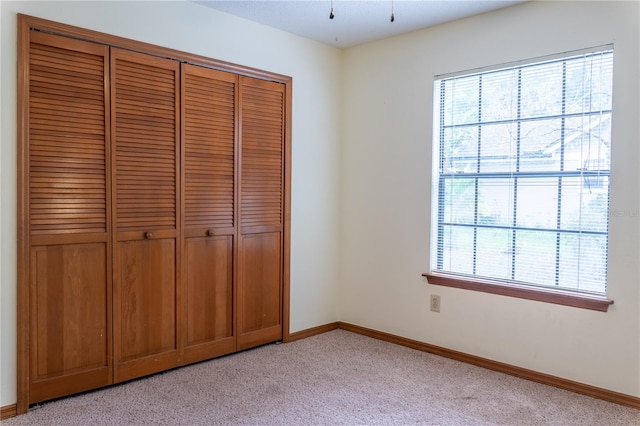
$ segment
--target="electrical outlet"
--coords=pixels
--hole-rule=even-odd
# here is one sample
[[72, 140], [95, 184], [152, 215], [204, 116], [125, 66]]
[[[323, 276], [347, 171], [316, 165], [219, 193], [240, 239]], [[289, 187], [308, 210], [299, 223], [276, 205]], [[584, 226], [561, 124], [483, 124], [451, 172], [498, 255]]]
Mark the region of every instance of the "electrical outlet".
[[439, 313], [440, 311], [440, 304], [441, 300], [439, 295], [430, 295], [430, 311]]

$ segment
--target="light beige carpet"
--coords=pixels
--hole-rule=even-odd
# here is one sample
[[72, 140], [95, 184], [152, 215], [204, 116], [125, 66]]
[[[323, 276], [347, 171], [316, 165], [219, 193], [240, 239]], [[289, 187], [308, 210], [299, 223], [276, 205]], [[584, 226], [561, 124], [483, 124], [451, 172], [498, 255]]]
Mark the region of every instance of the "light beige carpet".
[[44, 404], [24, 415], [2, 422], [3, 426], [28, 425], [480, 425], [640, 425], [640, 411], [543, 385], [344, 331], [334, 331], [284, 345], [270, 345], [93, 392]]

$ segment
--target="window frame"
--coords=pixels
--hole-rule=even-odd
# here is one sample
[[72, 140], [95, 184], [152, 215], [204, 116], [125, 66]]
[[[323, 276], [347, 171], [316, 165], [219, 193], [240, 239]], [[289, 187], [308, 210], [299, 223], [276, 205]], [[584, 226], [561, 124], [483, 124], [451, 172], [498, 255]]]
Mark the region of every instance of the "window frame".
[[[430, 256], [430, 272], [422, 274], [430, 284], [457, 288], [556, 304], [605, 312], [614, 301], [607, 298], [607, 294], [585, 292], [565, 288], [523, 283], [506, 279], [495, 279], [439, 270], [437, 265], [443, 260], [437, 254], [440, 246], [436, 246], [442, 231], [443, 221], [441, 216], [443, 209], [441, 205], [443, 174], [440, 165], [442, 158], [440, 153], [444, 126], [440, 111], [441, 105], [436, 105], [437, 101], [443, 102], [441, 89], [434, 84], [434, 111], [433, 115], [434, 125], [433, 139], [434, 146], [433, 171], [434, 181], [431, 188], [433, 201], [431, 211], [432, 216], [430, 249], [437, 252]], [[501, 70], [512, 68], [518, 68], [543, 62], [563, 61], [579, 55], [592, 54], [604, 51], [613, 51], [613, 44], [612, 44], [552, 55], [472, 70], [434, 76], [434, 83], [446, 79], [463, 76], [482, 75]], [[560, 177], [573, 174], [562, 169], [553, 175]], [[516, 161], [520, 161], [520, 153], [518, 152]], [[610, 187], [607, 192], [607, 198], [610, 198]], [[610, 177], [610, 167], [605, 176]], [[579, 175], [586, 178], [589, 173]], [[606, 235], [608, 247], [608, 225]], [[484, 125], [481, 119], [477, 125]], [[476, 173], [476, 181], [481, 173]], [[520, 123], [520, 116], [515, 123]], [[561, 116], [565, 117], [564, 109]], [[518, 109], [520, 100], [518, 94]], [[480, 155], [476, 160], [480, 162]]]

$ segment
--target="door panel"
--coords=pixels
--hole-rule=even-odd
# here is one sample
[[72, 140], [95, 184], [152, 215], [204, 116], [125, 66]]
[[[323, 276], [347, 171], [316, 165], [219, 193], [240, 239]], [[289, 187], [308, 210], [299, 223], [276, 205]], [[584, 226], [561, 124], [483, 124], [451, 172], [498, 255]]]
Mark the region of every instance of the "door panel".
[[183, 266], [183, 278], [187, 285], [186, 310], [186, 330], [184, 356], [185, 364], [233, 352], [236, 348], [234, 325], [234, 286], [237, 232], [236, 219], [236, 109], [237, 75], [196, 66], [182, 64], [182, 123], [183, 160], [185, 262]]
[[239, 321], [241, 325], [239, 332], [239, 349], [242, 349], [282, 338], [281, 317], [282, 246], [280, 232], [270, 233], [251, 234], [242, 236], [240, 249], [242, 254], [240, 265], [240, 272], [241, 284], [239, 288]]
[[114, 382], [120, 382], [175, 367], [177, 363], [177, 329], [175, 266], [175, 241], [171, 239], [158, 239], [156, 240], [126, 241], [118, 242], [114, 260], [117, 266], [114, 276], [114, 312], [113, 316], [114, 328], [114, 355], [115, 361]]
[[29, 404], [105, 385], [111, 384], [111, 303], [110, 240], [110, 201], [109, 120], [109, 100], [106, 79], [108, 72], [108, 47], [38, 32], [30, 31], [29, 38], [26, 95], [28, 101], [25, 121], [26, 145], [20, 154], [27, 160], [20, 163], [25, 189], [21, 194], [27, 215], [19, 219], [28, 228], [29, 244], [28, 282], [29, 288]]
[[67, 389], [76, 392], [102, 386], [110, 382], [111, 351], [110, 338], [110, 314], [107, 310], [110, 300], [106, 259], [107, 243], [98, 243], [55, 245], [34, 247], [31, 252], [31, 331], [31, 401], [38, 401], [60, 396], [59, 389]]
[[193, 237], [186, 240], [185, 257], [185, 267], [187, 271], [187, 321], [185, 359], [187, 363], [222, 355], [235, 351], [235, 340], [233, 330], [233, 236], [223, 236], [210, 238], [204, 237]]
[[123, 362], [139, 357], [151, 356], [173, 350], [176, 346], [175, 337], [175, 245], [173, 239], [136, 241], [118, 242], [119, 256], [116, 260], [119, 266], [118, 286], [117, 291], [122, 301], [116, 314], [123, 326], [118, 344], [120, 348], [119, 360]]
[[179, 64], [175, 61], [112, 48], [111, 53], [112, 137], [112, 159], [114, 166], [114, 183], [113, 218], [115, 231], [114, 244], [114, 381], [119, 382], [177, 366], [179, 362], [180, 307], [178, 301], [181, 296], [178, 277], [180, 258], [179, 229], [179, 151], [178, 147], [179, 127]]
[[177, 348], [176, 278], [175, 239], [152, 239], [150, 240], [124, 241], [118, 242], [116, 246], [114, 284], [113, 318], [114, 322], [114, 382], [119, 382], [175, 367], [178, 359]]
[[284, 121], [284, 85], [247, 77], [240, 77], [240, 127], [241, 131], [240, 152], [240, 218], [238, 296], [238, 349], [244, 349], [282, 339], [283, 244], [285, 138]]

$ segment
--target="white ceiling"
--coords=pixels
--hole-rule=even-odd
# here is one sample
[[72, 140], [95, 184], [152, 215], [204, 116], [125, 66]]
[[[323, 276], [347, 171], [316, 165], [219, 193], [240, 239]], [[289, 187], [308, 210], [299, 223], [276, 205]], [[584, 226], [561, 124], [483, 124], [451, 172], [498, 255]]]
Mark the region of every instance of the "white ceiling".
[[[332, 0], [255, 0], [251, 1], [239, 0], [194, 0], [197, 2], [211, 8], [279, 29], [340, 48], [348, 47], [416, 30], [524, 2], [525, 0], [364, 0], [333, 0], [334, 20], [329, 19]], [[395, 21], [390, 22], [392, 4]]]

